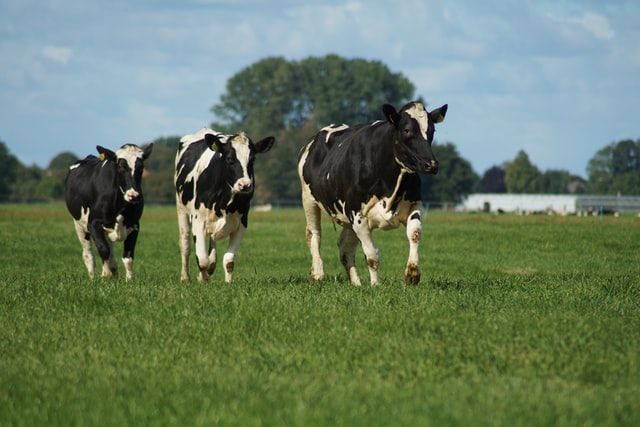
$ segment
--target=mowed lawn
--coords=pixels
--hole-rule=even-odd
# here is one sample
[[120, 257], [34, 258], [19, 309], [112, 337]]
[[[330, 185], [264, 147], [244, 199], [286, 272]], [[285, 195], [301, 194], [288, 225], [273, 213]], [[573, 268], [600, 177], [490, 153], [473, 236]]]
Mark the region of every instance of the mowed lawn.
[[308, 282], [310, 260], [304, 238], [304, 222], [302, 210], [277, 210], [269, 213], [251, 212], [248, 232], [236, 258], [235, 283], [224, 285], [220, 268], [209, 283], [180, 283], [175, 208], [148, 206], [143, 217], [133, 280], [88, 280], [71, 220], [62, 204], [0, 207], [0, 425], [361, 425], [365, 426], [528, 425], [640, 425], [640, 218], [631, 216], [595, 218], [533, 216], [529, 217], [428, 212], [424, 218], [421, 248], [422, 280], [419, 286], [406, 286], [401, 279], [408, 251], [404, 229], [373, 234], [381, 249], [381, 286], [370, 288], [361, 251], [357, 256], [364, 287], [349, 286], [338, 260], [335, 229], [330, 221], [324, 222], [323, 254], [327, 279], [318, 285]]

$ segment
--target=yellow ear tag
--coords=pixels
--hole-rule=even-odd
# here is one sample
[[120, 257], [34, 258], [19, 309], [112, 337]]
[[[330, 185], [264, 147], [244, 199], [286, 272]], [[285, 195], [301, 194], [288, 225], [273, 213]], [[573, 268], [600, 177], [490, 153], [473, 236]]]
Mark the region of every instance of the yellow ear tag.
[[100, 153], [98, 157], [98, 158], [100, 161], [104, 161], [105, 160], [105, 156], [104, 153]]

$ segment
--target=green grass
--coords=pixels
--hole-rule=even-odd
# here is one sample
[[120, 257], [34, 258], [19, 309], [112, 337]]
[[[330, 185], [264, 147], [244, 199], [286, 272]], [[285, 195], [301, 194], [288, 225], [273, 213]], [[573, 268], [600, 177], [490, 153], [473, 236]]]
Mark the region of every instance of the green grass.
[[[327, 279], [321, 285], [307, 282], [310, 260], [305, 243], [302, 211], [290, 210], [251, 214], [249, 230], [237, 256], [234, 284], [224, 285], [220, 269], [208, 284], [180, 284], [176, 218], [173, 207], [147, 207], [142, 224], [133, 281], [87, 279], [71, 220], [62, 206], [0, 206], [0, 425], [410, 425], [640, 425], [640, 218], [628, 216], [617, 218], [533, 217], [427, 213], [421, 246], [422, 282], [416, 287], [403, 285], [402, 276], [408, 250], [404, 230], [374, 233], [381, 250], [381, 286], [355, 288], [348, 285], [338, 260], [337, 233], [330, 222], [324, 223], [323, 254]], [[364, 284], [369, 281], [360, 252], [357, 259]]]

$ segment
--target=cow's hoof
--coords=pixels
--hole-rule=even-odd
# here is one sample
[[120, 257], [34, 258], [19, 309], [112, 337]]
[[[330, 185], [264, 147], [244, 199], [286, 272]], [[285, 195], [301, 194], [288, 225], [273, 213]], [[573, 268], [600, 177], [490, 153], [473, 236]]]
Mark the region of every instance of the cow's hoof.
[[416, 285], [419, 283], [421, 277], [421, 273], [419, 267], [415, 264], [408, 264], [405, 271], [404, 275], [405, 281], [407, 284]]
[[316, 282], [318, 282], [324, 280], [324, 273], [314, 273], [312, 270], [309, 274], [310, 280]]

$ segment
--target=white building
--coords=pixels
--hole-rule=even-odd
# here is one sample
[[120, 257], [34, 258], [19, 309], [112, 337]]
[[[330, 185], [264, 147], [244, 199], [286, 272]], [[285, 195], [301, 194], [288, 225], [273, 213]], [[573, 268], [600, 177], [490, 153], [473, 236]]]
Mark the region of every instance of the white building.
[[640, 196], [609, 196], [587, 195], [514, 194], [478, 193], [469, 195], [456, 209], [462, 211], [510, 212], [517, 213], [536, 213], [540, 212], [562, 214], [577, 214], [597, 212], [640, 212]]

